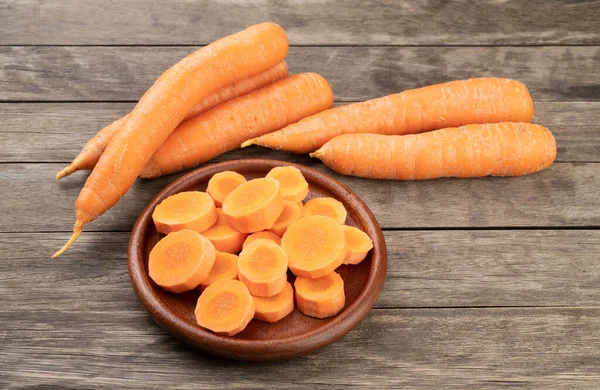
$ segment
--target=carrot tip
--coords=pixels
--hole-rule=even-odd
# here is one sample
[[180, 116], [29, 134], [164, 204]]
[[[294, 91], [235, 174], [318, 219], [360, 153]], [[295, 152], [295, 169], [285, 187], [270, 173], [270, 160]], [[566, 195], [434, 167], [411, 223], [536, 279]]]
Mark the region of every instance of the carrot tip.
[[246, 141], [241, 144], [241, 148], [244, 148], [255, 144], [255, 142], [254, 142], [256, 138], [253, 138]]
[[74, 243], [81, 233], [84, 225], [80, 222], [76, 222], [74, 227], [72, 236], [70, 238], [66, 244], [51, 257], [53, 259], [61, 255]]
[[57, 181], [64, 177], [65, 177], [77, 171], [77, 168], [71, 163], [66, 167], [56, 174], [56, 179]]
[[319, 150], [318, 150], [314, 152], [309, 154], [310, 157], [320, 159], [323, 155], [323, 153], [320, 148]]

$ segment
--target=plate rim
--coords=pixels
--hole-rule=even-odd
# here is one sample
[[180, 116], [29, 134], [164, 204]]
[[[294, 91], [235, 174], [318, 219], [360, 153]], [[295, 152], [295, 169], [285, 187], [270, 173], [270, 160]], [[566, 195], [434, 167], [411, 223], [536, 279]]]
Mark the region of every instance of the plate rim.
[[[387, 250], [382, 230], [371, 211], [361, 198], [342, 183], [327, 174], [306, 166], [285, 161], [268, 159], [240, 159], [206, 165], [190, 172], [176, 179], [158, 192], [148, 203], [137, 219], [130, 237], [128, 249], [128, 269], [131, 283], [138, 299], [156, 322], [179, 339], [203, 351], [225, 357], [241, 360], [276, 360], [300, 356], [330, 344], [340, 339], [356, 326], [366, 317], [377, 301], [383, 289], [387, 271]], [[240, 170], [240, 164], [252, 168], [259, 166], [269, 169], [278, 166], [292, 166], [298, 168], [313, 181], [318, 181], [337, 193], [342, 193], [358, 205], [357, 212], [367, 225], [369, 235], [373, 241], [372, 263], [366, 283], [352, 304], [334, 318], [321, 326], [310, 331], [291, 336], [262, 340], [251, 340], [219, 335], [184, 321], [167, 306], [163, 304], [155, 293], [148, 276], [144, 271], [143, 244], [153, 209], [161, 200], [202, 177], [226, 170]], [[241, 348], [245, 353], [240, 353]]]

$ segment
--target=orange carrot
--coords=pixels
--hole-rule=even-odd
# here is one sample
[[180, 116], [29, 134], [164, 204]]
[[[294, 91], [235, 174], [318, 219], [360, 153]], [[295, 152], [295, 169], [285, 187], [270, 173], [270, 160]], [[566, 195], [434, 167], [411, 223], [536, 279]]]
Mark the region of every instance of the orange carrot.
[[221, 208], [216, 209], [218, 216], [218, 220], [213, 226], [202, 232], [202, 235], [210, 240], [215, 247], [215, 249], [221, 252], [232, 253], [232, 254], [237, 253], [241, 250], [244, 243], [248, 235], [246, 233], [242, 233], [230, 226]]
[[367, 234], [358, 228], [351, 226], [342, 226], [348, 245], [348, 251], [343, 263], [356, 265], [363, 261], [368, 253], [373, 247], [373, 242]]
[[279, 217], [272, 226], [270, 230], [271, 231], [281, 237], [285, 232], [288, 226], [295, 221], [300, 218], [302, 212], [302, 208], [296, 203], [288, 200], [283, 202], [284, 207]]
[[195, 311], [196, 322], [202, 327], [221, 335], [232, 336], [244, 330], [253, 317], [255, 312], [255, 303], [253, 298], [244, 284], [237, 280], [219, 280], [206, 288], [202, 293], [198, 299]]
[[307, 182], [299, 169], [291, 166], [280, 166], [272, 169], [265, 177], [274, 179], [280, 182], [280, 188], [282, 197], [284, 200], [288, 200], [296, 202], [302, 202], [309, 192], [309, 187]]
[[271, 241], [267, 240], [256, 240], [244, 248], [240, 254], [238, 261], [238, 279], [244, 283], [253, 296], [268, 297], [278, 294], [283, 290], [287, 281], [287, 275], [288, 259], [282, 248]]
[[421, 180], [445, 177], [517, 176], [537, 172], [546, 168], [554, 161], [556, 154], [556, 143], [550, 131], [544, 127], [528, 123], [498, 123], [500, 124], [469, 125], [457, 128], [449, 128], [423, 134], [402, 136], [388, 136], [373, 134], [350, 134], [334, 138], [310, 156], [320, 158], [329, 167], [341, 174], [368, 178], [406, 180]]
[[330, 109], [302, 120], [278, 131], [247, 141], [244, 146], [253, 144], [298, 153], [307, 153], [315, 150], [337, 135], [352, 133], [373, 133], [389, 135], [399, 135], [420, 133], [442, 128], [477, 123], [494, 123], [507, 121], [520, 122], [528, 122], [532, 119], [534, 111], [532, 98], [524, 84], [514, 80], [495, 78], [476, 78], [429, 86], [392, 95], [364, 102], [351, 104]]
[[328, 274], [342, 264], [347, 252], [347, 243], [341, 225], [332, 219], [324, 216], [309, 216], [298, 220], [290, 225], [283, 236], [281, 245], [288, 258], [289, 269], [296, 275], [311, 278], [317, 278]]
[[228, 151], [239, 148], [241, 143], [247, 139], [274, 131], [332, 106], [333, 96], [330, 86], [324, 78], [314, 73], [306, 73], [291, 76], [243, 96], [233, 99], [182, 123], [168, 138], [162, 146], [158, 149], [140, 175], [143, 178], [153, 178], [196, 166]]
[[166, 290], [177, 293], [188, 291], [195, 288], [206, 279], [215, 261], [215, 250], [212, 244], [198, 233], [192, 230], [182, 230], [168, 235], [157, 243], [150, 252], [148, 266], [149, 275], [154, 282]]
[[244, 248], [249, 244], [254, 241], [260, 239], [264, 239], [272, 241], [278, 245], [281, 245], [281, 237], [274, 233], [270, 231], [260, 231], [251, 234], [248, 236], [243, 244], [243, 248]]
[[215, 174], [209, 181], [207, 187], [207, 192], [213, 199], [217, 207], [221, 207], [223, 201], [229, 193], [242, 184], [246, 182], [245, 177], [236, 172], [229, 171], [226, 171]]
[[297, 277], [294, 285], [297, 305], [299, 310], [304, 314], [312, 317], [323, 318], [334, 316], [342, 310], [345, 304], [344, 281], [337, 272], [332, 272], [324, 276], [314, 279], [302, 277]]
[[71, 238], [53, 257], [59, 256], [76, 240], [85, 225], [91, 222], [110, 208], [127, 192], [154, 153], [158, 149], [196, 103], [220, 88], [227, 86], [240, 79], [266, 70], [282, 61], [287, 54], [288, 42], [284, 31], [277, 25], [270, 23], [263, 23], [251, 27], [241, 32], [215, 42], [193, 53], [163, 73], [155, 83], [144, 95], [130, 114], [122, 130], [113, 137], [87, 181], [76, 202], [76, 220]]
[[215, 261], [206, 278], [202, 281], [198, 287], [200, 289], [204, 289], [210, 285], [220, 280], [229, 280], [236, 279], [238, 271], [237, 265], [238, 261], [238, 255], [216, 251]]
[[279, 182], [273, 179], [263, 178], [251, 180], [241, 185], [235, 189], [225, 198], [222, 209], [230, 225], [239, 231], [245, 233], [250, 233], [270, 229], [278, 218], [283, 209], [283, 201], [280, 194], [279, 187]]
[[152, 217], [156, 228], [158, 232], [165, 234], [185, 229], [193, 230], [202, 233], [216, 223], [218, 219], [218, 214], [213, 200], [207, 193], [196, 191], [189, 191], [175, 194], [168, 197], [155, 207]]
[[[252, 91], [284, 78], [288, 76], [288, 67], [286, 62], [283, 61], [273, 67], [263, 72], [244, 78], [218, 90], [203, 99], [192, 108], [183, 119], [185, 120], [189, 119], [222, 103], [230, 100], [236, 97], [244, 95]], [[121, 130], [129, 115], [123, 117], [116, 120], [102, 129], [91, 139], [86, 144], [78, 156], [65, 168], [56, 174], [56, 181], [73, 173], [78, 170], [92, 170], [115, 133]]]
[[292, 312], [294, 308], [294, 294], [293, 289], [290, 283], [286, 282], [285, 286], [282, 292], [271, 297], [253, 297], [255, 301], [256, 307], [254, 318], [263, 321], [273, 323], [280, 320]]
[[324, 198], [314, 198], [306, 202], [301, 211], [303, 217], [315, 215], [319, 215], [331, 218], [340, 224], [344, 224], [347, 216], [347, 212], [343, 204], [339, 201], [330, 197], [326, 197]]

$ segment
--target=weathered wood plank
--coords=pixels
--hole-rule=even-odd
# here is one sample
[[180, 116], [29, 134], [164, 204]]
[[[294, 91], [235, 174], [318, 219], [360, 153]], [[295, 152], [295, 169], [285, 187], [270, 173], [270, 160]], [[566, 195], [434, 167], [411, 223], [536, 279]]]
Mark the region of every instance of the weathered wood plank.
[[71, 310], [7, 311], [0, 312], [2, 340], [0, 380], [8, 388], [52, 387], [119, 388], [256, 388], [312, 389], [318, 386], [343, 389], [352, 386], [363, 388], [397, 388], [403, 386], [414, 388], [491, 388], [513, 386], [532, 388], [598, 388], [600, 360], [596, 347], [600, 341], [600, 308], [374, 310], [359, 326], [338, 342], [320, 351], [292, 361], [269, 363], [248, 363], [227, 361], [202, 354], [179, 342], [153, 323], [136, 301], [132, 291], [129, 301], [115, 302], [109, 311], [98, 311], [82, 302], [82, 307]]
[[[66, 163], [78, 154], [84, 144], [102, 127], [128, 112], [135, 103], [0, 103], [0, 162], [57, 162]], [[597, 124], [600, 110], [600, 102], [557, 102], [541, 101], [536, 104], [536, 116], [534, 121], [544, 125], [551, 129], [557, 141], [558, 149], [557, 162], [600, 162], [600, 128]], [[246, 148], [216, 159], [250, 158], [262, 156], [266, 150], [257, 148]], [[280, 158], [302, 162], [311, 161], [307, 156], [281, 153], [269, 153], [269, 158]]]
[[[598, 304], [598, 287], [600, 283], [600, 272], [595, 261], [600, 250], [600, 231], [560, 230], [554, 231], [519, 230], [515, 231], [385, 231], [389, 259], [388, 274], [384, 289], [376, 307], [382, 308], [465, 307], [496, 306], [594, 306]], [[126, 264], [129, 233], [86, 232], [74, 246], [58, 260], [50, 261], [49, 256], [68, 239], [69, 233], [3, 233], [0, 237], [0, 253], [10, 254], [7, 261], [0, 262], [0, 283], [3, 301], [2, 311], [45, 311], [50, 300], [54, 311], [80, 310], [109, 311], [115, 304], [130, 301], [132, 296]]]
[[[411, 88], [457, 79], [481, 76], [515, 77], [528, 85], [536, 100], [600, 100], [600, 73], [596, 71], [600, 56], [600, 46], [560, 47], [540, 47], [292, 47], [287, 58], [292, 72], [316, 71], [332, 83], [337, 101], [353, 101], [369, 99]], [[37, 46], [17, 47], [0, 47], [0, 101], [75, 101], [136, 101], [164, 70], [194, 50], [194, 47], [41, 47]]]
[[[417, 182], [402, 182], [369, 180], [337, 175], [318, 162], [309, 165], [337, 178], [358, 194], [372, 210], [383, 228], [494, 227], [529, 227], [600, 226], [600, 198], [597, 193], [600, 186], [599, 163], [565, 163], [555, 164], [546, 170], [537, 174], [514, 178], [446, 179]], [[55, 172], [62, 168], [62, 164], [0, 164], [0, 196], [3, 200], [1, 232], [70, 231], [74, 220], [74, 202], [84, 182], [86, 175], [80, 171], [66, 180], [55, 183], [54, 178]], [[129, 231], [144, 206], [160, 189], [181, 174], [152, 180], [138, 181], [124, 198], [112, 209], [89, 226], [86, 230], [118, 230]], [[268, 150], [264, 156], [270, 157]]]
[[156, 1], [130, 0], [125, 3], [117, 0], [110, 0], [100, 3], [90, 0], [69, 0], [40, 2], [32, 0], [5, 0], [0, 10], [0, 44], [203, 44], [242, 29], [250, 24], [270, 20], [281, 24], [288, 33], [292, 44], [398, 44], [402, 45], [493, 44], [596, 44], [600, 42], [596, 16], [600, 13], [600, 3], [596, 1], [580, 1], [576, 2], [539, 0], [528, 1], [510, 0], [506, 1], [490, 0], [474, 2], [449, 2], [437, 0], [423, 2], [403, 1], [391, 1], [330, 0], [305, 3], [291, 0], [276, 2], [234, 0], [193, 2], [182, 0], [164, 0]]

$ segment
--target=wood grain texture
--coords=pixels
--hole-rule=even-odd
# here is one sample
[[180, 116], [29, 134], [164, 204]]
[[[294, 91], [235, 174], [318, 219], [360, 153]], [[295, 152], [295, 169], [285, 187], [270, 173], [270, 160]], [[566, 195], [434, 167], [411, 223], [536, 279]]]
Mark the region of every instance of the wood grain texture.
[[[0, 162], [56, 162], [67, 163], [78, 154], [84, 144], [101, 128], [130, 111], [135, 103], [0, 103]], [[558, 150], [556, 162], [600, 162], [600, 128], [597, 124], [597, 118], [600, 111], [600, 102], [559, 102], [541, 101], [536, 103], [536, 113], [534, 121], [549, 128], [556, 138]], [[258, 158], [267, 153], [270, 158], [306, 163], [312, 161], [308, 156], [283, 153], [269, 152], [262, 148], [245, 148], [217, 157], [214, 161], [219, 161], [244, 158]]]
[[[538, 47], [291, 47], [287, 59], [291, 73], [313, 71], [322, 75], [332, 84], [336, 101], [360, 101], [431, 84], [472, 77], [489, 76], [517, 78], [530, 88], [535, 101], [548, 100], [600, 100], [600, 72], [596, 71], [600, 58], [600, 46], [579, 46], [575, 47], [545, 46]], [[0, 47], [0, 101], [136, 101], [164, 70], [195, 50], [196, 47], [49, 47], [30, 46], [21, 47]]]
[[[512, 386], [548, 389], [584, 388], [595, 389], [600, 378], [597, 369], [600, 362], [596, 347], [600, 341], [600, 308], [457, 309], [375, 310], [356, 328], [340, 341], [316, 353], [290, 361], [274, 363], [245, 363], [229, 361], [207, 356], [182, 344], [152, 322], [131, 294], [130, 299], [112, 303], [110, 310], [97, 310], [73, 296], [68, 299], [75, 302], [72, 309], [59, 311], [49, 307], [35, 312], [3, 310], [0, 315], [3, 348], [0, 352], [0, 386], [15, 388], [30, 388], [35, 386], [81, 388], [146, 388], [219, 389], [224, 387], [239, 389], [285, 388], [290, 389], [323, 387], [344, 389], [353, 386], [360, 388], [438, 388], [458, 387], [490, 388]], [[99, 293], [96, 300], [111, 299]]]
[[125, 2], [110, 0], [99, 3], [92, 0], [68, 0], [40, 2], [33, 0], [7, 0], [0, 9], [0, 44], [205, 44], [257, 22], [270, 20], [281, 24], [288, 33], [292, 44], [412, 45], [537, 44], [599, 44], [600, 40], [596, 17], [600, 11], [600, 3], [596, 1], [533, 0], [524, 2], [517, 0], [488, 0], [475, 2], [434, 0], [423, 2], [406, 1], [338, 0], [313, 1], [308, 3], [289, 0], [276, 2], [256, 0], [201, 1], [167, 0], [152, 1], [132, 0]]
[[[383, 228], [440, 228], [459, 227], [464, 228], [529, 227], [600, 226], [600, 198], [597, 193], [600, 186], [599, 165], [594, 163], [556, 164], [537, 174], [514, 178], [442, 179], [417, 182], [400, 182], [363, 179], [338, 175], [319, 163], [311, 163], [311, 167], [321, 170], [339, 180], [358, 194], [368, 205]], [[67, 179], [55, 183], [54, 176], [62, 164], [0, 164], [0, 196], [3, 200], [1, 232], [71, 231], [74, 220], [74, 202], [88, 174], [79, 171]], [[182, 174], [176, 174], [152, 180], [139, 180], [118, 204], [87, 227], [86, 231], [109, 230], [130, 231], [135, 220], [147, 202], [162, 188]], [[262, 157], [270, 158], [267, 150]]]
[[[600, 232], [575, 230], [516, 230], [509, 231], [386, 231], [385, 236], [388, 249], [388, 274], [384, 289], [377, 304], [376, 308], [436, 308], [496, 306], [526, 307], [537, 306], [597, 306], [600, 271], [595, 262], [600, 249]], [[72, 310], [110, 311], [114, 305], [123, 305], [128, 301], [135, 300], [127, 272], [127, 247], [130, 234], [126, 232], [103, 233], [99, 232], [84, 232], [77, 244], [57, 260], [50, 261], [49, 256], [68, 239], [69, 233], [3, 233], [0, 237], [0, 253], [10, 253], [10, 261], [0, 262], [0, 291], [2, 298], [2, 311], [17, 312], [53, 310], [61, 312]]]

